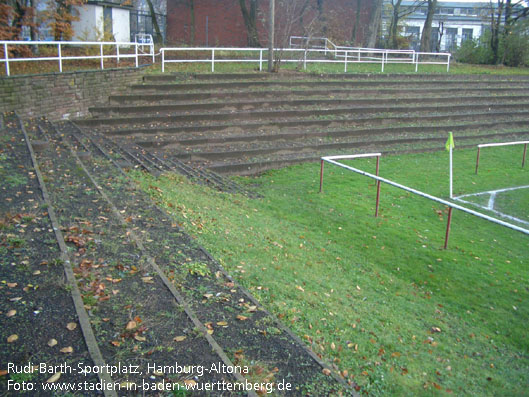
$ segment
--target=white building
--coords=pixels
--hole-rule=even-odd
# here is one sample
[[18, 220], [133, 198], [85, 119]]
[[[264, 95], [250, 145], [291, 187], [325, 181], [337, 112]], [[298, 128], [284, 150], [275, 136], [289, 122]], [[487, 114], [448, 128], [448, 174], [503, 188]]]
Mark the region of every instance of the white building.
[[72, 22], [72, 27], [74, 31], [74, 35], [73, 40], [94, 41], [102, 40], [104, 31], [111, 35], [116, 42], [130, 42], [130, 16], [131, 6], [125, 6], [108, 1], [89, 0], [85, 5], [76, 7], [78, 14], [79, 20]]
[[[432, 49], [444, 52], [450, 52], [454, 50], [465, 40], [479, 38], [483, 32], [484, 28], [487, 23], [487, 15], [490, 15], [491, 5], [485, 2], [465, 2], [439, 1], [432, 25]], [[427, 4], [418, 8], [399, 23], [403, 28], [402, 35], [410, 38], [410, 47], [415, 50], [419, 49], [422, 32], [427, 13]], [[389, 27], [391, 16], [389, 11], [384, 14], [383, 21], [383, 27]], [[402, 9], [413, 7], [414, 1], [410, 1], [404, 0], [401, 5]], [[385, 7], [388, 11], [390, 7]]]

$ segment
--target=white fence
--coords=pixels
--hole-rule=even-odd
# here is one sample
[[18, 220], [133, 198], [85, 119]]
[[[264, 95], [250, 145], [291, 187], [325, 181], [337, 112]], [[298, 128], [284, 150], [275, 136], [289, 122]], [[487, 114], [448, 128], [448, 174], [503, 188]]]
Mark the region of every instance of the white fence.
[[[6, 75], [10, 76], [10, 64], [16, 62], [57, 61], [60, 73], [63, 71], [63, 62], [73, 60], [83, 60], [96, 59], [100, 60], [100, 68], [104, 70], [104, 60], [112, 59], [116, 59], [118, 63], [122, 59], [134, 59], [136, 67], [139, 67], [139, 57], [152, 57], [153, 64], [155, 61], [154, 44], [141, 42], [97, 42], [63, 41], [0, 41], [0, 45], [3, 49], [4, 57], [0, 58], [0, 62], [4, 62], [5, 66]], [[28, 57], [10, 57], [9, 52], [18, 46], [56, 47], [56, 55], [52, 55]], [[75, 48], [86, 48], [94, 47], [97, 54], [91, 55], [64, 55], [65, 50]], [[112, 54], [108, 54], [109, 47], [113, 49]], [[145, 51], [146, 46], [148, 51]]]
[[[279, 59], [283, 63], [302, 63], [305, 70], [310, 63], [344, 64], [344, 72], [348, 71], [348, 65], [358, 63], [380, 64], [382, 73], [387, 64], [413, 64], [417, 73], [419, 65], [446, 65], [449, 72], [451, 53], [424, 53], [411, 50], [394, 50], [361, 48], [353, 49], [345, 47], [338, 47], [333, 50], [325, 49], [280, 48], [274, 49], [275, 59]], [[268, 56], [268, 49], [258, 48], [248, 48], [174, 47], [160, 49], [162, 60], [162, 72], [165, 72], [165, 65], [172, 63], [209, 63], [211, 67], [211, 72], [215, 72], [215, 64], [222, 63], [254, 63], [259, 65], [259, 70], [262, 71], [264, 63]], [[189, 57], [190, 52], [197, 54], [197, 57]], [[331, 53], [331, 58], [327, 55]]]

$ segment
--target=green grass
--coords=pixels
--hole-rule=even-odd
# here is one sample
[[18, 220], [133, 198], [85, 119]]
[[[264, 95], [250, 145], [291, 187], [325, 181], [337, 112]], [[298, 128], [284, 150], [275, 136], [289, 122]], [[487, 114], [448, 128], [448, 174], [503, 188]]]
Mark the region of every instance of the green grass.
[[[198, 239], [221, 263], [269, 309], [327, 361], [332, 361], [366, 392], [376, 395], [523, 395], [529, 380], [529, 342], [527, 337], [529, 286], [529, 238], [522, 234], [457, 211], [454, 215], [449, 249], [442, 250], [447, 214], [446, 209], [432, 202], [386, 185], [382, 186], [381, 217], [373, 218], [376, 187], [372, 180], [330, 165], [326, 166], [324, 193], [319, 195], [319, 164], [311, 163], [270, 172], [255, 178], [238, 178], [240, 182], [253, 186], [264, 197], [258, 200], [221, 193], [192, 184], [180, 176], [166, 175], [156, 179], [138, 172], [133, 174], [144, 189], [174, 215], [187, 231]], [[448, 196], [447, 152], [384, 157], [381, 162], [381, 175], [441, 197]], [[475, 150], [455, 150], [455, 194], [521, 184], [528, 181], [528, 172], [512, 166], [513, 159], [491, 152], [478, 177], [474, 175]], [[354, 166], [374, 172], [374, 160], [356, 160]]]
[[503, 192], [497, 194], [494, 206], [496, 210], [508, 215], [513, 216], [525, 221], [529, 221], [529, 187], [524, 189], [520, 189]]

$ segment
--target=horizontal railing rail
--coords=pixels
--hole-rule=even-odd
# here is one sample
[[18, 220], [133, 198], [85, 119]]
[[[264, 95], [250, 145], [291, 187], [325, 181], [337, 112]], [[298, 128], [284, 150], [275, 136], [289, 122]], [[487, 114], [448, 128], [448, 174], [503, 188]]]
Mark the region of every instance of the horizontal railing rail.
[[[348, 64], [361, 63], [370, 63], [381, 64], [381, 71], [383, 72], [386, 64], [413, 64], [417, 73], [419, 65], [446, 65], [448, 73], [450, 64], [451, 53], [430, 53], [416, 52], [412, 50], [397, 50], [362, 48], [352, 49], [348, 48], [321, 49], [285, 48], [275, 48], [274, 52], [281, 63], [302, 63], [305, 70], [308, 63], [336, 63], [344, 65], [344, 72], [347, 72]], [[162, 72], [165, 72], [165, 65], [172, 63], [211, 63], [211, 72], [215, 72], [215, 63], [259, 63], [259, 71], [263, 71], [263, 64], [268, 58], [268, 49], [262, 48], [230, 48], [208, 47], [169, 47], [160, 49], [162, 60]], [[203, 54], [199, 59], [188, 56], [190, 52]], [[328, 52], [334, 53], [334, 57], [327, 57]], [[339, 52], [340, 56], [336, 56]]]
[[[152, 62], [155, 62], [154, 44], [131, 42], [100, 42], [96, 41], [92, 42], [80, 41], [0, 41], [0, 47], [3, 51], [3, 58], [0, 58], [0, 62], [4, 62], [6, 75], [10, 77], [10, 64], [16, 62], [29, 62], [58, 61], [59, 72], [63, 72], [63, 62], [73, 60], [81, 60], [100, 59], [100, 68], [104, 70], [104, 60], [112, 59], [116, 59], [118, 63], [122, 59], [134, 59], [136, 67], [139, 67], [139, 57], [152, 57]], [[20, 46], [37, 46], [56, 47], [56, 55], [37, 56], [28, 57], [10, 56], [10, 51]], [[63, 52], [69, 48], [87, 48], [89, 47], [96, 47], [97, 54], [89, 55], [68, 55]], [[110, 47], [114, 47], [114, 52], [111, 54], [104, 53]], [[145, 46], [149, 48], [148, 52], [144, 51]]]

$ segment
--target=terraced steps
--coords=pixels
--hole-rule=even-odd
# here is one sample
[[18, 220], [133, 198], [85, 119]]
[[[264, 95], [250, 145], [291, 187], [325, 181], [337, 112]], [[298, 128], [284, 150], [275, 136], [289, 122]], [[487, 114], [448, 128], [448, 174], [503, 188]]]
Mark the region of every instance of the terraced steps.
[[529, 76], [488, 76], [482, 75], [462, 76], [445, 74], [433, 75], [316, 75], [294, 74], [286, 76], [269, 76], [265, 74], [192, 75], [145, 75], [144, 84], [131, 86], [129, 94], [110, 98], [110, 105], [91, 108], [93, 118], [76, 121], [86, 131], [99, 131], [119, 144], [137, 145], [157, 157], [213, 170], [219, 174], [240, 173], [247, 174], [302, 161], [311, 161], [325, 154], [341, 152], [430, 150], [441, 145], [448, 131], [455, 132], [458, 140], [468, 145], [484, 141], [526, 138], [529, 130], [526, 126], [529, 114]]

